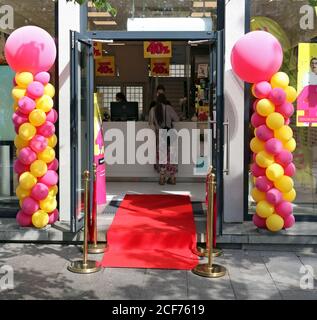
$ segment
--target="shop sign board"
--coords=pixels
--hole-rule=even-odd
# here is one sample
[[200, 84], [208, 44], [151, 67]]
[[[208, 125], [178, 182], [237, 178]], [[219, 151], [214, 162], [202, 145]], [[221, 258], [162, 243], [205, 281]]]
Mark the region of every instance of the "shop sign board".
[[114, 56], [105, 56], [95, 61], [96, 75], [97, 76], [115, 76], [115, 60]]
[[94, 55], [94, 59], [98, 59], [102, 58], [102, 43], [100, 42], [94, 42], [93, 45]]
[[297, 105], [297, 126], [302, 127], [317, 127], [317, 43], [299, 43], [298, 64], [298, 81], [297, 88], [298, 92]]
[[171, 58], [172, 56], [172, 45], [171, 41], [145, 41], [144, 44], [144, 58]]
[[170, 59], [168, 58], [153, 58], [155, 59], [151, 59], [151, 76], [169, 76], [170, 72]]

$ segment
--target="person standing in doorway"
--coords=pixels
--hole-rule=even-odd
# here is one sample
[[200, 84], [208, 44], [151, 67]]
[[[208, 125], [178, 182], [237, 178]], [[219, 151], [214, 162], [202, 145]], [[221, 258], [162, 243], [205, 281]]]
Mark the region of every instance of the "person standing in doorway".
[[[152, 129], [155, 130], [156, 136], [156, 163], [153, 168], [160, 174], [159, 184], [162, 185], [166, 183], [175, 185], [176, 183], [177, 164], [172, 164], [170, 160], [170, 145], [167, 140], [167, 145], [165, 145], [159, 141], [160, 133], [160, 129], [168, 130], [173, 128], [173, 122], [179, 121], [179, 117], [173, 108], [168, 102], [164, 94], [162, 93], [158, 95], [155, 106], [150, 110], [149, 119], [149, 124]], [[160, 153], [165, 152], [167, 151], [167, 164], [160, 164]], [[165, 149], [162, 148], [167, 148], [167, 150]], [[161, 151], [160, 146], [162, 149]]]
[[[160, 84], [160, 85], [157, 86], [156, 91], [156, 99], [158, 98], [157, 97], [161, 94], [166, 95], [166, 91], [164, 86]], [[156, 104], [156, 100], [154, 100], [153, 100], [150, 105], [150, 111]], [[171, 106], [171, 103], [167, 100], [166, 99], [166, 103]]]

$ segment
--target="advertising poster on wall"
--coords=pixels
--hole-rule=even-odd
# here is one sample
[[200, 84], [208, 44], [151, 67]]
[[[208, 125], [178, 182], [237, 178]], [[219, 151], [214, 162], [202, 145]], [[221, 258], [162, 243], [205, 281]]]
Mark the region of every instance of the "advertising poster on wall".
[[114, 56], [106, 56], [96, 60], [95, 64], [96, 70], [96, 76], [102, 76], [100, 77], [107, 76], [115, 76], [115, 60]]
[[168, 58], [161, 58], [159, 59], [151, 59], [151, 76], [169, 76], [170, 72], [170, 59]]
[[298, 88], [297, 111], [297, 126], [302, 127], [317, 127], [317, 44], [311, 43], [299, 43], [298, 64], [298, 83], [297, 88]]

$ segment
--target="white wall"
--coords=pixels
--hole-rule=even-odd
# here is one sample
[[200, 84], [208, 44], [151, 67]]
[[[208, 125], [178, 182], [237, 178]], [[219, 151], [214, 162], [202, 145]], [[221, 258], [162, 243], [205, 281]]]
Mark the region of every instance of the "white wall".
[[71, 199], [71, 171], [70, 162], [71, 158], [70, 131], [70, 30], [80, 31], [80, 6], [70, 2], [68, 3], [64, 0], [58, 2], [59, 24], [58, 44], [59, 52], [59, 149], [59, 156], [60, 166], [59, 170], [60, 182], [59, 188], [60, 205], [60, 219], [63, 221], [70, 221], [71, 207], [70, 199]]
[[229, 118], [230, 126], [230, 174], [224, 178], [224, 218], [225, 222], [243, 222], [243, 177], [244, 155], [244, 83], [236, 77], [232, 71], [230, 60], [231, 51], [235, 43], [245, 32], [245, 0], [235, 0], [229, 2], [226, 6], [226, 24], [225, 45], [226, 47], [225, 62], [225, 120]]

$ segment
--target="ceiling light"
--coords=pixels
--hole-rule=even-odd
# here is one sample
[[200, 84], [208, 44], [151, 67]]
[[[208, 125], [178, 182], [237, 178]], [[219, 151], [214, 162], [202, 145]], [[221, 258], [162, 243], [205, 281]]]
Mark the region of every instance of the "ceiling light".
[[102, 21], [95, 20], [92, 22], [96, 25], [116, 25], [118, 24], [114, 21], [106, 21], [100, 20]]

